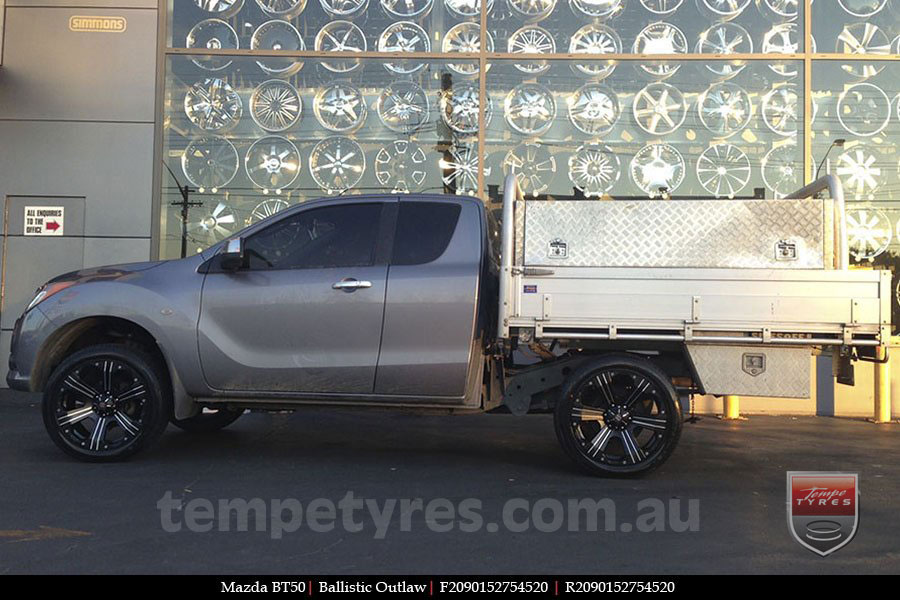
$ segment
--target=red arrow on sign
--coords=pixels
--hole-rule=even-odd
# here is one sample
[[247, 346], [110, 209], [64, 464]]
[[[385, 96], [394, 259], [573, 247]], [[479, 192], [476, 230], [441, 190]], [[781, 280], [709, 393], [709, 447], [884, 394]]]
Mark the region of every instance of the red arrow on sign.
[[55, 221], [50, 221], [45, 224], [46, 229], [50, 231], [55, 231], [60, 228], [60, 224], [59, 224]]

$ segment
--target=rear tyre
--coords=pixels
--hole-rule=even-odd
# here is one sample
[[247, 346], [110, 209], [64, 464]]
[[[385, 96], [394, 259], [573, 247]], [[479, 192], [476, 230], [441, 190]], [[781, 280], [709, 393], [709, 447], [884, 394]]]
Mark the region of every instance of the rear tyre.
[[171, 400], [163, 369], [154, 358], [139, 350], [116, 343], [87, 347], [66, 358], [53, 372], [45, 387], [42, 404], [43, 419], [47, 432], [58, 447], [71, 456], [90, 462], [106, 462], [120, 460], [132, 455], [156, 441], [165, 429], [171, 412]]
[[177, 427], [187, 432], [196, 433], [206, 433], [221, 430], [236, 421], [244, 412], [243, 410], [231, 410], [226, 408], [212, 409], [208, 409], [204, 408], [195, 416], [184, 419], [173, 419], [171, 422]]
[[577, 369], [564, 384], [554, 414], [554, 424], [558, 440], [569, 457], [583, 469], [594, 475], [613, 476], [631, 476], [645, 473], [664, 463], [672, 453], [680, 437], [682, 425], [681, 407], [675, 390], [665, 373], [647, 360], [624, 355], [610, 355], [593, 360]]

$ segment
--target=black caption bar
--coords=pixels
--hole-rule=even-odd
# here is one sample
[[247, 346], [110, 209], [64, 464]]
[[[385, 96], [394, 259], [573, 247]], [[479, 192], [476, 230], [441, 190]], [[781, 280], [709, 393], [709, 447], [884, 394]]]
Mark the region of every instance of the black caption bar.
[[[502, 576], [395, 576], [227, 576], [120, 576], [90, 576], [91, 591], [98, 593], [119, 591], [124, 583], [132, 588], [139, 586], [143, 594], [162, 593], [274, 594], [297, 599], [351, 594], [400, 596], [410, 598], [450, 597], [477, 594], [513, 594], [533, 597], [594, 596], [605, 594], [686, 594], [731, 592], [738, 589], [743, 594], [763, 594], [801, 592], [806, 596], [818, 593], [838, 594], [842, 591], [857, 593], [860, 587], [869, 584], [860, 576], [836, 576], [820, 575], [798, 576], [757, 576], [753, 575], [671, 576], [577, 576]], [[85, 577], [80, 575], [75, 583], [72, 576], [35, 577], [24, 583], [30, 588], [70, 590], [72, 584], [85, 585]]]

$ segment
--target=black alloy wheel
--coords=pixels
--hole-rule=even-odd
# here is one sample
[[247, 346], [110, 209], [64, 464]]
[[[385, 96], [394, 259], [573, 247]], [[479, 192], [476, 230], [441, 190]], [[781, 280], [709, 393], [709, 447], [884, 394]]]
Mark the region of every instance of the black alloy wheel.
[[45, 388], [42, 407], [44, 423], [51, 438], [63, 451], [79, 459], [96, 462], [117, 460], [131, 455], [158, 438], [168, 422], [171, 411], [171, 402], [161, 374], [161, 367], [149, 356], [138, 350], [120, 345], [111, 344], [88, 347], [66, 358], [54, 371]]
[[625, 355], [611, 355], [601, 357], [579, 367], [564, 384], [554, 414], [554, 425], [559, 442], [568, 455], [582, 468], [595, 475], [623, 476], [641, 474], [658, 467], [671, 455], [680, 437], [682, 422], [681, 406], [674, 388], [666, 375], [648, 360]]

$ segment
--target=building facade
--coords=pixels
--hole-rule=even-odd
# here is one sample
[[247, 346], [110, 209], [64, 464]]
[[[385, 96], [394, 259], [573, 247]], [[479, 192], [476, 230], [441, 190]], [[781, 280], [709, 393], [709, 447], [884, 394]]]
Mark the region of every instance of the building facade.
[[[448, 192], [496, 201], [506, 174], [515, 173], [527, 195], [612, 200], [695, 197], [718, 199], [783, 196], [813, 179], [817, 171], [836, 173], [846, 185], [851, 255], [856, 266], [893, 268], [900, 234], [892, 196], [900, 187], [897, 145], [900, 128], [900, 0], [357, 0], [5, 0], [0, 88], [0, 189], [4, 195], [3, 304], [0, 308], [0, 349], [7, 352], [11, 325], [35, 287], [50, 275], [76, 267], [193, 253], [286, 206], [324, 195], [369, 192]], [[865, 367], [856, 392], [833, 388], [823, 366], [817, 386], [820, 396], [833, 394], [831, 412], [868, 414]], [[60, 236], [24, 236], [27, 207], [65, 207], [65, 228]], [[829, 412], [813, 400], [798, 412]]]

